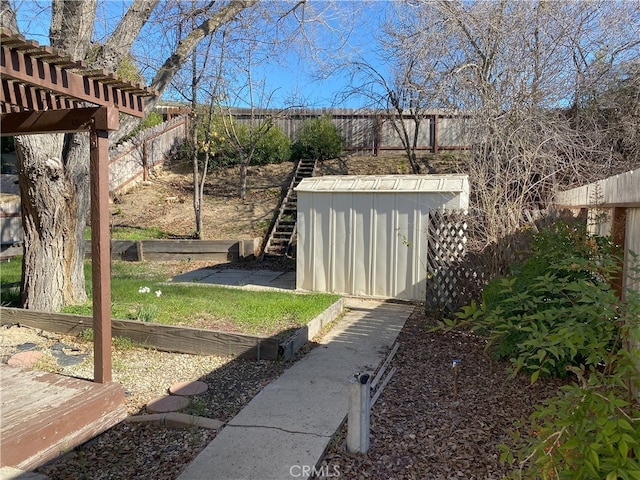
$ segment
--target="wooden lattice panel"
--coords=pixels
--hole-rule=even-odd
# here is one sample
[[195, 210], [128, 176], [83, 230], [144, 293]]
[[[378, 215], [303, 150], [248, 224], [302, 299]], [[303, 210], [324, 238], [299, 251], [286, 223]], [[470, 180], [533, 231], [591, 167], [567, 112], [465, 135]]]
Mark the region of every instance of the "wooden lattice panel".
[[476, 273], [465, 267], [468, 222], [465, 216], [458, 214], [445, 214], [441, 212], [431, 212], [429, 221], [428, 238], [427, 273], [427, 289], [426, 304], [428, 309], [435, 310], [455, 311], [466, 302], [467, 297], [464, 293], [468, 290], [468, 283], [475, 284]]

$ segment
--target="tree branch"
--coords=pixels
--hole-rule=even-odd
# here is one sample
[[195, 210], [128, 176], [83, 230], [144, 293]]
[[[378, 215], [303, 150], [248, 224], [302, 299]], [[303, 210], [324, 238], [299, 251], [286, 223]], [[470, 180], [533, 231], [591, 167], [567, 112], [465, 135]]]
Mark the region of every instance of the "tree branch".
[[108, 40], [100, 50], [97, 63], [107, 70], [116, 71], [125, 56], [129, 53], [134, 42], [153, 11], [159, 2], [159, 0], [135, 0], [131, 5]]
[[[159, 70], [155, 77], [152, 81], [150, 87], [162, 94], [175, 74], [184, 64], [195, 47], [205, 36], [210, 35], [216, 32], [220, 26], [229, 22], [235, 18], [240, 12], [255, 5], [260, 0], [235, 0], [217, 12], [193, 30], [181, 41], [173, 55], [168, 58]], [[152, 99], [149, 104], [156, 103]]]

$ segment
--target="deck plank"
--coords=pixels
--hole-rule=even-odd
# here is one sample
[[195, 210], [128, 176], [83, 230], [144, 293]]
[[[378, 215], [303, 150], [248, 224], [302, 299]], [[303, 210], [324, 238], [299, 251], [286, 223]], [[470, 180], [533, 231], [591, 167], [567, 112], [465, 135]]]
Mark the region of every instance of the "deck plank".
[[116, 383], [100, 384], [65, 376], [4, 365], [0, 365], [0, 381], [2, 386], [0, 440], [2, 447], [0, 455], [0, 466], [10, 466], [26, 470], [31, 470], [81, 444], [125, 419], [127, 415], [122, 386]]

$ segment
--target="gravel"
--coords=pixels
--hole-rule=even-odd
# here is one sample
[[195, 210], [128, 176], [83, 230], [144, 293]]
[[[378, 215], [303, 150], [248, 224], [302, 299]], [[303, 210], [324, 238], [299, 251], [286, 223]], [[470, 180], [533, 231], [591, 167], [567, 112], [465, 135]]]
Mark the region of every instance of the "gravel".
[[[367, 455], [346, 452], [346, 424], [340, 428], [320, 464], [327, 476], [317, 478], [371, 479], [486, 480], [502, 478], [506, 469], [499, 461], [498, 445], [507, 442], [515, 421], [527, 416], [540, 401], [554, 394], [561, 382], [540, 380], [532, 386], [527, 376], [509, 380], [504, 363], [494, 362], [485, 355], [483, 340], [463, 332], [432, 332], [433, 320], [427, 319], [418, 306], [398, 337], [400, 347], [389, 368], [398, 368], [371, 411], [371, 445]], [[123, 384], [127, 393], [126, 403], [130, 414], [143, 413], [145, 403], [166, 392], [172, 383], [198, 379], [210, 385], [207, 393], [193, 397], [189, 413], [227, 422], [265, 386], [280, 375], [287, 367], [285, 363], [245, 361], [221, 357], [174, 354], [126, 346], [116, 346], [114, 358], [114, 379]], [[216, 435], [215, 431], [200, 429], [174, 429], [156, 425], [123, 422], [91, 441], [38, 470], [53, 479], [174, 479]], [[61, 373], [91, 377], [91, 344], [22, 327], [3, 328], [1, 354], [5, 360], [10, 330], [26, 330], [25, 342], [42, 342], [49, 345], [59, 342], [78, 345], [78, 354], [90, 354], [83, 363], [66, 368]], [[460, 360], [457, 386], [454, 390], [452, 363]]]

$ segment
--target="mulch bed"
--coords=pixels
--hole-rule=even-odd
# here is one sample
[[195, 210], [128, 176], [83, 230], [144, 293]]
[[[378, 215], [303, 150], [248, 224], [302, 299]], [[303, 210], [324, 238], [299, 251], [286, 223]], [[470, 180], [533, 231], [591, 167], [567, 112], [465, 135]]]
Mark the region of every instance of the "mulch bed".
[[[332, 478], [339, 471], [341, 478], [356, 479], [404, 480], [499, 479], [506, 473], [506, 466], [500, 463], [498, 446], [509, 441], [514, 422], [529, 415], [536, 404], [553, 395], [562, 382], [540, 380], [532, 386], [527, 375], [509, 379], [505, 363], [492, 361], [486, 354], [484, 340], [464, 332], [429, 332], [434, 325], [418, 307], [399, 335], [400, 347], [392, 363], [398, 369], [372, 409], [370, 447], [368, 454], [348, 453], [346, 446], [346, 424], [342, 427], [325, 456], [319, 469], [326, 475], [317, 478]], [[456, 396], [454, 389], [453, 362], [460, 359]]]

